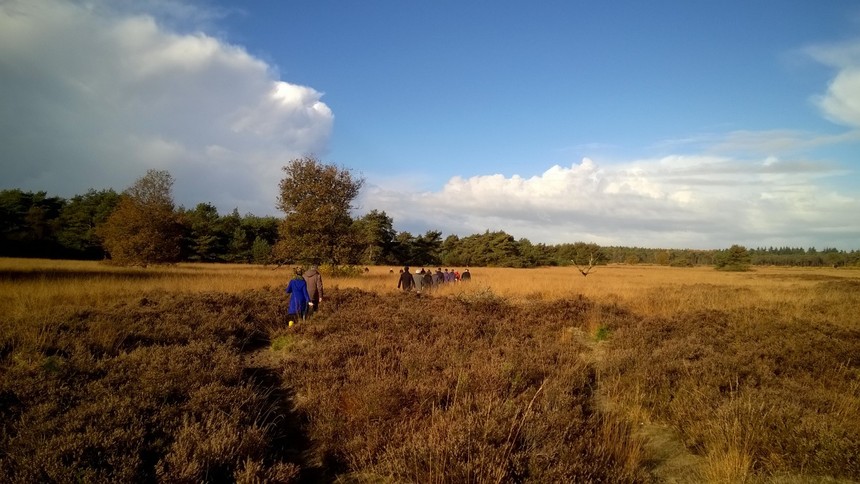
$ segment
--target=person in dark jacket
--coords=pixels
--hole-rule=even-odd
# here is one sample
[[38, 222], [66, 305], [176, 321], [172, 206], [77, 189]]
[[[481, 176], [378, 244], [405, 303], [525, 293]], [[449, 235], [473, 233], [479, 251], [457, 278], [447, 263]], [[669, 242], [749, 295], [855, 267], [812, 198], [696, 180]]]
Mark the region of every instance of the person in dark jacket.
[[471, 276], [470, 272], [468, 268], [466, 268], [462, 274], [460, 280], [463, 282], [467, 282], [471, 280]]
[[307, 288], [307, 284], [303, 276], [303, 271], [300, 267], [295, 270], [295, 275], [284, 291], [290, 296], [288, 315], [289, 326], [305, 319], [307, 313], [307, 309], [310, 298]]
[[432, 270], [429, 269], [424, 272], [423, 277], [423, 287], [428, 293], [432, 291], [433, 285], [433, 281]]
[[437, 286], [443, 283], [444, 283], [444, 276], [441, 268], [437, 268], [436, 272], [433, 275], [433, 284]]
[[308, 305], [308, 313], [307, 317], [310, 318], [314, 312], [318, 311], [323, 297], [323, 282], [317, 266], [313, 265], [308, 271], [304, 273], [304, 280], [306, 281], [308, 293], [310, 298]]
[[408, 266], [405, 266], [403, 270], [400, 274], [400, 276], [397, 287], [405, 292], [411, 290], [414, 284], [413, 278]]

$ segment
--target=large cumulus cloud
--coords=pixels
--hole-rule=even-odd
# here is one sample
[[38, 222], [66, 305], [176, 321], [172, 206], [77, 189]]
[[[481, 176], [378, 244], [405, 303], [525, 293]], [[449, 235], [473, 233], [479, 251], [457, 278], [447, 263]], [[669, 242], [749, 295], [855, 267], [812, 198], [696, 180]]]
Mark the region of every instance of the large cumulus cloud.
[[440, 191], [405, 193], [372, 185], [365, 193], [364, 205], [384, 210], [405, 230], [421, 231], [425, 227], [466, 235], [491, 230], [501, 230], [536, 242], [557, 243], [585, 240], [608, 245], [691, 248], [717, 248], [739, 243], [751, 246], [821, 246], [822, 239], [843, 248], [853, 248], [860, 235], [860, 228], [854, 220], [860, 211], [860, 199], [836, 193], [816, 181], [844, 173], [838, 166], [801, 160], [783, 161], [773, 157], [744, 160], [729, 157], [677, 155], [602, 166], [588, 158], [566, 167], [556, 165], [533, 177], [493, 175], [451, 179]]
[[[196, 30], [184, 33], [166, 28], [152, 15], [118, 10], [109, 2], [89, 4], [50, 0], [8, 0], [0, 4], [0, 129], [3, 188], [18, 187], [69, 196], [93, 188], [124, 188], [151, 168], [167, 169], [174, 175], [178, 203], [214, 202], [222, 211], [238, 207], [242, 212], [273, 213], [280, 168], [291, 157], [325, 152], [334, 117], [315, 89], [281, 81], [273, 68], [241, 48]], [[174, 10], [175, 15], [200, 15], [199, 11]]]

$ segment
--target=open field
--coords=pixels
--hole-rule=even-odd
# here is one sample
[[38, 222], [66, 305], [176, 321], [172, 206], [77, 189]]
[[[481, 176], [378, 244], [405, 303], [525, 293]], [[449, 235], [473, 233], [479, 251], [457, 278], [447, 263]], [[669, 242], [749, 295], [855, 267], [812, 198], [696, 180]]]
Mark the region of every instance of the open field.
[[[582, 277], [572, 268], [506, 269], [502, 268], [478, 268], [474, 284], [443, 288], [439, 295], [447, 296], [488, 290], [500, 297], [519, 302], [535, 299], [550, 301], [579, 294], [600, 303], [621, 303], [639, 313], [666, 317], [686, 308], [743, 311], [752, 308], [776, 308], [793, 317], [834, 319], [847, 323], [859, 321], [853, 314], [857, 306], [835, 299], [843, 295], [838, 291], [827, 290], [831, 285], [852, 284], [860, 280], [860, 270], [820, 268], [757, 268], [751, 272], [718, 272], [709, 267], [677, 268], [645, 265], [600, 267], [591, 277]], [[160, 269], [122, 268], [91, 262], [15, 259], [0, 258], [2, 297], [0, 308], [7, 314], [30, 314], [41, 309], [49, 310], [57, 306], [88, 306], [154, 291], [181, 293], [217, 292], [236, 293], [249, 290], [284, 286], [291, 274], [290, 267], [276, 268], [250, 265], [186, 263]], [[398, 267], [372, 267], [367, 275], [355, 278], [325, 279], [329, 288], [355, 288], [382, 294], [396, 292]], [[727, 289], [734, 292], [728, 298]]]
[[607, 266], [584, 278], [571, 268], [513, 269], [473, 268], [472, 283], [445, 286], [422, 298], [396, 291], [397, 268], [375, 267], [358, 278], [326, 278], [327, 297], [314, 319], [287, 330], [283, 322], [290, 269], [239, 265], [182, 264], [167, 268], [127, 269], [88, 262], [0, 259], [0, 473], [17, 481], [187, 481], [508, 482], [857, 482], [860, 476], [860, 270], [760, 268], [746, 273], [651, 266]]

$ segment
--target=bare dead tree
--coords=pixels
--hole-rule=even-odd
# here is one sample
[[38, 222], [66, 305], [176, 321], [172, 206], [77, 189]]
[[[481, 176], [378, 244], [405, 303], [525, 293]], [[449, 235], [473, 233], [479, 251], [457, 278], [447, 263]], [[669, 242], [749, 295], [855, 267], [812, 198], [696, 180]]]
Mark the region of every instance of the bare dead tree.
[[597, 264], [597, 259], [596, 255], [592, 253], [589, 256], [587, 265], [581, 265], [574, 260], [574, 264], [582, 275], [585, 277], [595, 269]]
[[603, 258], [600, 247], [596, 244], [590, 243], [577, 242], [574, 246], [574, 252], [572, 261], [579, 271], [584, 277], [595, 271], [597, 266]]

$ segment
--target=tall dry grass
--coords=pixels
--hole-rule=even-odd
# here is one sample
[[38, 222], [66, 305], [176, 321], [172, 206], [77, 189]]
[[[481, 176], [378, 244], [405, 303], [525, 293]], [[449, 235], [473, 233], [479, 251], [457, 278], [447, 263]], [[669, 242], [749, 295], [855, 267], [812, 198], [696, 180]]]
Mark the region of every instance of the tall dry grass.
[[[181, 368], [206, 368], [204, 348], [228, 347], [220, 358], [234, 371], [249, 339], [270, 338], [288, 363], [278, 371], [295, 394], [293, 402], [316, 460], [272, 460], [278, 439], [261, 426], [243, 426], [253, 415], [216, 416], [192, 403], [163, 415], [182, 431], [157, 444], [140, 436], [122, 436], [125, 447], [144, 445], [166, 454], [128, 463], [140, 475], [196, 478], [207, 473], [206, 462], [218, 462], [216, 472], [251, 481], [264, 475], [346, 477], [361, 481], [426, 482], [524, 480], [638, 480], [659, 465], [644, 454], [635, 429], [644, 421], [673, 427], [690, 453], [701, 456], [701, 467], [684, 472], [703, 482], [803, 481], [860, 478], [860, 275], [857, 270], [764, 268], [745, 273], [717, 272], [710, 268], [674, 268], [651, 266], [606, 266], [584, 278], [572, 268], [511, 269], [472, 268], [473, 282], [446, 285], [418, 298], [396, 290], [399, 267], [374, 267], [358, 278], [324, 278], [328, 295], [317, 318], [291, 332], [280, 327], [279, 315], [286, 301], [283, 291], [292, 269], [241, 265], [180, 264], [162, 268], [130, 269], [89, 262], [0, 259], [0, 365], [21, 379], [0, 390], [0, 401], [25, 412], [21, 399], [38, 403], [40, 396], [23, 388], [51, 384], [68, 400], [82, 398], [62, 387], [62, 378], [75, 378], [107, 402], [112, 392], [90, 376], [119, 370], [116, 380], [138, 381], [130, 364], [157, 355], [168, 368], [170, 352], [185, 354]], [[191, 382], [187, 390], [161, 388], [156, 380], [145, 380], [154, 395], [206, 395], [207, 403], [217, 396]], [[246, 379], [206, 379], [238, 398], [252, 399]], [[7, 421], [0, 428], [0, 438], [21, 431], [7, 422], [18, 414], [0, 412]], [[234, 428], [242, 438], [214, 437], [216, 427]], [[126, 401], [127, 411], [106, 422], [139, 419]], [[101, 430], [75, 437], [96, 447]], [[224, 452], [243, 448], [244, 462], [232, 462]], [[77, 463], [86, 462], [86, 451], [69, 449]], [[58, 473], [64, 471], [56, 456], [44, 455]], [[110, 476], [105, 466], [95, 466], [92, 476]], [[158, 403], [142, 398], [144, 414]], [[274, 404], [264, 395], [256, 406]], [[48, 417], [44, 433], [58, 420]], [[82, 403], [85, 410], [103, 403]]]
[[[440, 296], [468, 295], [488, 291], [497, 296], [516, 302], [535, 300], [552, 301], [580, 294], [602, 304], [621, 304], [637, 314], [667, 317], [689, 308], [747, 313], [751, 308], [779, 311], [790, 315], [857, 325], [859, 320], [853, 315], [858, 298], [844, 299], [846, 295], [837, 285], [860, 281], [860, 271], [845, 269], [758, 268], [751, 272], [720, 272], [708, 267], [684, 268], [614, 265], [599, 268], [587, 277], [582, 277], [575, 268], [548, 268], [526, 269], [487, 268], [472, 269], [472, 283], [446, 285], [432, 294]], [[90, 261], [69, 261], [0, 258], [0, 311], [13, 319], [61, 306], [96, 306], [116, 299], [131, 298], [148, 292], [191, 293], [211, 292], [236, 293], [248, 290], [284, 286], [292, 276], [292, 268], [238, 264], [206, 264], [184, 263], [156, 268], [123, 268]], [[378, 293], [395, 293], [399, 267], [371, 267], [369, 272], [359, 277], [326, 277], [326, 288], [355, 288]]]

